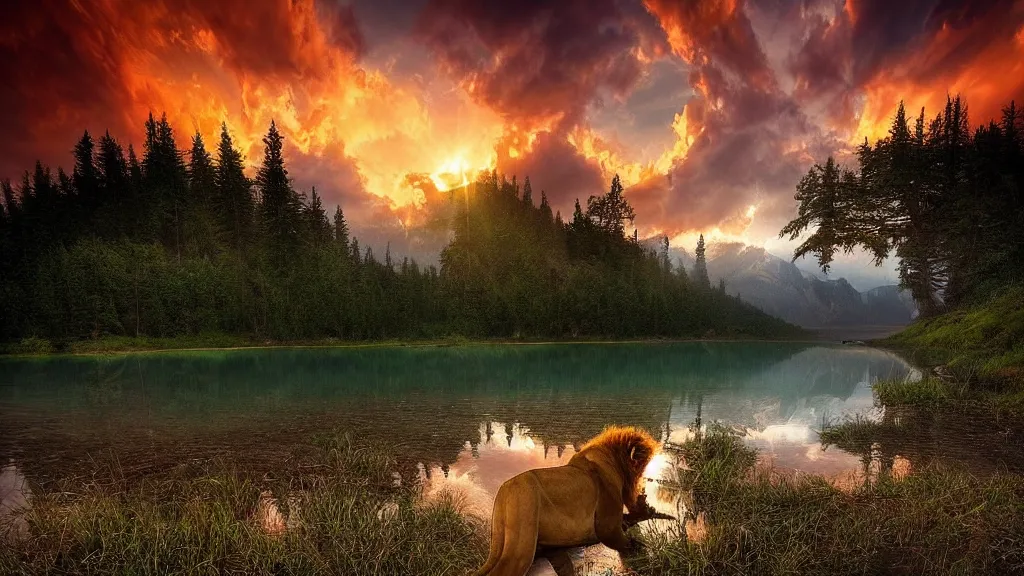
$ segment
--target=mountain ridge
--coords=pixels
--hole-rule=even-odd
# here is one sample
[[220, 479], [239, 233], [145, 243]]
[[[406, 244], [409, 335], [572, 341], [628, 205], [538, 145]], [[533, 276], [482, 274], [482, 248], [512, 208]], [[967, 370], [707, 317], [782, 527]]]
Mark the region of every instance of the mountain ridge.
[[[772, 254], [763, 248], [735, 242], [708, 243], [706, 254], [708, 273], [713, 286], [724, 280], [726, 292], [735, 295], [766, 312], [794, 324], [807, 328], [878, 325], [900, 326], [909, 324], [916, 316], [917, 311], [908, 293], [891, 284], [883, 285], [862, 291], [857, 290], [846, 278], [822, 279], [787, 260]], [[670, 256], [676, 267], [681, 266], [691, 275], [695, 259], [686, 249], [670, 248]], [[656, 249], [656, 238], [646, 243]]]

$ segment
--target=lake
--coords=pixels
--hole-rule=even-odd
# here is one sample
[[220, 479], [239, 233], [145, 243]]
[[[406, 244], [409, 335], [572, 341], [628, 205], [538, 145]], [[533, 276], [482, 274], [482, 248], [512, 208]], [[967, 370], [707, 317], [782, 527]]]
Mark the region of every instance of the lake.
[[[496, 488], [506, 479], [528, 468], [565, 463], [580, 445], [610, 423], [644, 426], [662, 441], [683, 442], [696, 418], [746, 428], [746, 441], [760, 450], [763, 459], [782, 469], [838, 477], [863, 471], [862, 456], [820, 446], [817, 433], [823, 422], [860, 414], [876, 414], [870, 384], [880, 378], [905, 378], [919, 375], [913, 367], [891, 352], [859, 346], [771, 342], [686, 342], [680, 343], [495, 345], [265, 349], [147, 353], [99, 356], [0, 359], [0, 464], [37, 483], [79, 473], [100, 462], [114, 462], [126, 478], [160, 474], [181, 464], [218, 458], [261, 473], [283, 466], [320, 432], [342, 430], [361, 441], [386, 443], [401, 455], [400, 476], [415, 475], [435, 488], [455, 485], [465, 492], [476, 511], [486, 516]], [[654, 497], [655, 507], [670, 512], [675, 503]]]

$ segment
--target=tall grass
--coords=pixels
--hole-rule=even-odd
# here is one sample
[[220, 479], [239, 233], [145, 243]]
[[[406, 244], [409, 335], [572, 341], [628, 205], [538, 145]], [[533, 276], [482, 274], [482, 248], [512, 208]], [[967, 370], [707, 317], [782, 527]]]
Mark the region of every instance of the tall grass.
[[846, 493], [819, 476], [789, 476], [753, 465], [750, 451], [736, 435], [718, 429], [688, 442], [680, 448], [684, 455], [692, 455], [687, 468], [676, 468], [675, 488], [692, 491], [694, 510], [706, 513], [707, 536], [699, 542], [687, 540], [682, 526], [667, 532], [647, 531], [647, 551], [630, 559], [630, 567], [641, 574], [803, 574], [814, 575], [875, 574], [1012, 574], [1024, 572], [1024, 477], [1000, 473], [982, 480], [966, 473], [935, 468], [920, 470], [900, 481], [885, 476]]
[[[463, 574], [480, 563], [485, 555], [485, 541], [479, 525], [461, 514], [457, 501], [447, 498], [425, 503], [414, 486], [394, 486], [391, 461], [377, 450], [357, 448], [345, 439], [322, 442], [315, 462], [270, 484], [225, 467], [185, 477], [90, 487], [82, 491], [57, 490], [37, 495], [27, 516], [30, 537], [0, 549], [0, 574], [364, 574], [368, 575]], [[288, 527], [270, 531], [260, 519], [261, 495], [275, 492], [282, 516], [288, 519]]]
[[932, 377], [927, 377], [916, 381], [902, 380], [880, 380], [871, 386], [878, 402], [885, 406], [897, 407], [902, 406], [939, 407], [957, 399], [962, 399], [967, 395], [964, 387]]

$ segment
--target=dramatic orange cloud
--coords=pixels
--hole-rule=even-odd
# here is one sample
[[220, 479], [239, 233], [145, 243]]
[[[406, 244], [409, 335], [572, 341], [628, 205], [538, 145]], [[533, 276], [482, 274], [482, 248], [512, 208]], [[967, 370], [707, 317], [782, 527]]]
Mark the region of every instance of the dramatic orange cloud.
[[856, 128], [856, 137], [859, 142], [865, 137], [873, 140], [885, 136], [890, 126], [894, 110], [901, 99], [909, 112], [916, 116], [923, 106], [927, 121], [940, 112], [948, 95], [962, 94], [967, 98], [972, 125], [1000, 118], [1002, 108], [1006, 106], [1011, 98], [1024, 96], [1024, 3], [1016, 2], [1006, 12], [996, 11], [973, 17], [960, 11], [943, 15], [934, 35], [922, 42], [923, 47], [910, 53], [899, 61], [879, 71], [863, 88], [865, 103]]
[[0, 176], [15, 179], [37, 159], [70, 169], [70, 150], [83, 129], [110, 132], [140, 153], [145, 115], [166, 112], [182, 150], [196, 131], [213, 150], [223, 121], [253, 168], [262, 156], [262, 138], [273, 119], [285, 136], [287, 166], [300, 191], [315, 185], [330, 209], [340, 202], [361, 239], [425, 255], [438, 247], [439, 213], [451, 189], [493, 168], [531, 180], [537, 202], [542, 189], [565, 216], [575, 199], [602, 192], [618, 172], [636, 209], [641, 235], [665, 234], [688, 241], [696, 232], [759, 243], [773, 236], [794, 211], [793, 188], [810, 164], [884, 134], [898, 100], [934, 116], [948, 93], [963, 92], [974, 123], [989, 120], [1012, 98], [1024, 99], [1024, 5], [1015, 0], [811, 0], [797, 4], [764, 0], [522, 0], [502, 2], [459, 0], [172, 0], [38, 0], [10, 5], [0, 26]]

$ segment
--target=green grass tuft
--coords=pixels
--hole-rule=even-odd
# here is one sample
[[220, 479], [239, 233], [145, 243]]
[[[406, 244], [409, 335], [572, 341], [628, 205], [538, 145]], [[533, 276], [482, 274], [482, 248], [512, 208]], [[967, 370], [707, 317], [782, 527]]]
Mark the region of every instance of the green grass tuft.
[[965, 396], [965, 391], [963, 387], [932, 377], [927, 377], [916, 381], [904, 380], [880, 380], [871, 386], [879, 404], [892, 407], [909, 406], [927, 407], [931, 408], [940, 407]]
[[[645, 536], [648, 549], [630, 560], [630, 567], [640, 574], [805, 574], [809, 575], [888, 574], [1009, 574], [1024, 571], [1024, 524], [1019, 521], [1024, 513], [1024, 479], [1017, 475], [997, 474], [981, 479], [966, 473], [935, 468], [921, 469], [901, 481], [885, 476], [846, 493], [817, 476], [787, 476], [771, 470], [756, 468], [738, 438], [715, 430], [708, 437], [698, 438], [680, 447], [681, 454], [711, 455], [710, 459], [688, 462], [693, 471], [681, 470], [680, 490], [693, 489], [694, 510], [706, 513], [707, 535], [701, 542], [688, 540], [681, 526], [667, 532], [648, 532]], [[849, 441], [863, 441], [865, 431], [849, 425], [843, 432]], [[730, 469], [732, 474], [706, 473], [715, 469]]]
[[[262, 486], [260, 481], [225, 468], [185, 477], [110, 486], [92, 486], [80, 491], [61, 490], [37, 495], [27, 516], [30, 537], [0, 549], [0, 574], [225, 574], [358, 574], [372, 575], [421, 574], [462, 575], [481, 563], [487, 550], [480, 524], [463, 516], [453, 498], [424, 503], [413, 486], [395, 487], [391, 478], [391, 459], [375, 449], [354, 447], [347, 439], [324, 438], [317, 462], [274, 486]], [[278, 534], [268, 533], [255, 518], [265, 489], [277, 495], [283, 517], [294, 514], [298, 523]]]

